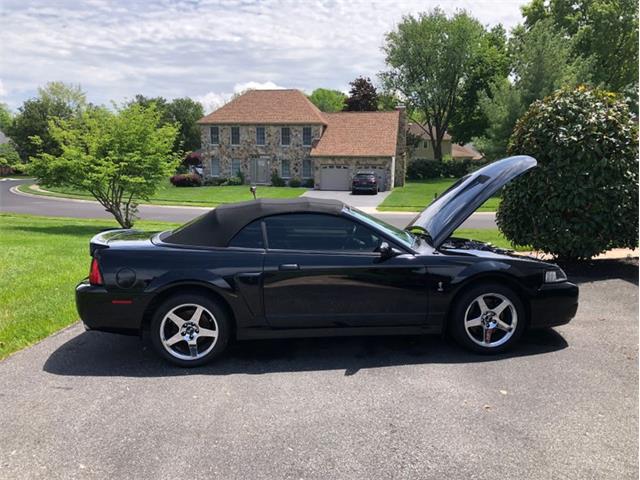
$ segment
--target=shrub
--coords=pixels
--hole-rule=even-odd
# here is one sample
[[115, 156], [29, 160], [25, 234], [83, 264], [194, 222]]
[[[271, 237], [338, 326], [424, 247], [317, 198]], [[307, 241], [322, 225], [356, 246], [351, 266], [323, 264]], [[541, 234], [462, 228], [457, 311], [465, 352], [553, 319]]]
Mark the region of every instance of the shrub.
[[462, 177], [468, 174], [471, 170], [471, 161], [467, 159], [463, 160], [452, 160], [444, 163], [444, 167], [443, 172], [444, 176], [452, 177], [457, 179]]
[[228, 179], [223, 177], [206, 177], [203, 183], [204, 183], [205, 186], [220, 186], [226, 183]]
[[221, 184], [221, 186], [234, 186], [240, 185], [244, 184], [242, 178], [235, 176], [236, 177], [231, 177]]
[[420, 180], [438, 178], [442, 177], [444, 168], [444, 163], [436, 160], [417, 159], [410, 162], [407, 167], [407, 178], [411, 180]]
[[191, 173], [192, 174], [178, 174], [171, 177], [170, 181], [174, 186], [179, 187], [196, 187], [202, 185], [202, 179], [199, 175]]
[[295, 177], [293, 178], [291, 178], [288, 183], [290, 187], [296, 188], [301, 187], [302, 183], [300, 179]]
[[236, 177], [240, 179], [240, 185], [242, 185], [246, 183], [246, 176], [244, 172], [240, 169], [236, 172]]
[[306, 179], [303, 183], [303, 187], [308, 188], [314, 188], [315, 182], [313, 178], [308, 178], [310, 179]]
[[551, 253], [561, 259], [586, 259], [612, 248], [623, 247], [635, 248], [638, 244], [638, 127], [626, 104], [613, 94], [601, 90], [579, 87], [573, 90], [560, 90], [543, 100], [535, 102], [516, 124], [509, 145], [509, 154], [530, 154], [538, 160], [538, 167], [505, 187], [502, 201], [497, 213], [498, 225], [507, 238], [517, 245], [530, 245], [536, 249]]
[[272, 186], [278, 187], [282, 187], [286, 185], [286, 183], [284, 179], [282, 179], [276, 171], [274, 171], [271, 176], [271, 182]]

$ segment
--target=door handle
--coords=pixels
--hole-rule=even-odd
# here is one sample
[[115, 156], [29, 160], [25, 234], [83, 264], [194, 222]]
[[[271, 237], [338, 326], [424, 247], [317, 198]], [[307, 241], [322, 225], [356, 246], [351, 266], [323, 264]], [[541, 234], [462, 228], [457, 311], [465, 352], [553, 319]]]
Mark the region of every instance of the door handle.
[[299, 270], [299, 268], [300, 268], [298, 264], [282, 264], [280, 265], [279, 266], [279, 270], [282, 271], [288, 271]]

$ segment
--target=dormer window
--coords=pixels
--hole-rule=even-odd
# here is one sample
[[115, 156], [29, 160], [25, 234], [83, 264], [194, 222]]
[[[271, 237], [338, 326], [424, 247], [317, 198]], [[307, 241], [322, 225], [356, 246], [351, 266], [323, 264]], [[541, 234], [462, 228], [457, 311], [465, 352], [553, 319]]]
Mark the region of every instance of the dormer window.
[[210, 129], [210, 143], [213, 145], [219, 145], [219, 127], [217, 126], [211, 126]]
[[290, 128], [288, 127], [282, 127], [281, 130], [281, 145], [284, 146], [289, 146], [291, 142], [290, 133]]
[[240, 128], [236, 126], [237, 127], [231, 127], [231, 145], [240, 145]]
[[303, 127], [303, 146], [311, 146], [312, 142], [312, 128], [310, 127]]

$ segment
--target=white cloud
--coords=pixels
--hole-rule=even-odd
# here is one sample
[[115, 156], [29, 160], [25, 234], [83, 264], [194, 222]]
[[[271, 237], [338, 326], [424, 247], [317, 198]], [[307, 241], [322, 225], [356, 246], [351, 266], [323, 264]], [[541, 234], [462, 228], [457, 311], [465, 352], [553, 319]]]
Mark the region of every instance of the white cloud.
[[[233, 93], [241, 86], [253, 84], [283, 86], [310, 91], [317, 87], [344, 89], [350, 80], [360, 75], [374, 77], [384, 66], [384, 56], [381, 50], [385, 33], [391, 30], [404, 14], [428, 10], [438, 5], [438, 1], [412, 0], [319, 0], [312, 3], [283, 0], [263, 0], [253, 3], [246, 0], [232, 0], [222, 3], [217, 0], [158, 0], [152, 3], [143, 0], [95, 1], [58, 0], [53, 7], [49, 0], [3, 0], [0, 65], [8, 102], [15, 105], [34, 94], [37, 87], [49, 81], [58, 80], [82, 84], [92, 102], [122, 101], [139, 93], [169, 97], [189, 96], [217, 101], [215, 97]], [[464, 8], [485, 24], [503, 23], [508, 29], [520, 21], [519, 6], [527, 0], [450, 0], [442, 7], [448, 12]]]
[[0, 81], [0, 97], [3, 97], [7, 95], [8, 93], [7, 89], [6, 89], [2, 80], [1, 78]]
[[262, 82], [248, 81], [250, 82], [238, 83], [233, 86], [233, 92], [220, 93], [216, 92], [208, 92], [207, 94], [200, 96], [196, 96], [194, 99], [202, 104], [206, 113], [212, 112], [226, 103], [232, 98], [234, 94], [239, 94], [249, 90], [267, 90], [282, 89], [287, 88], [270, 81]]

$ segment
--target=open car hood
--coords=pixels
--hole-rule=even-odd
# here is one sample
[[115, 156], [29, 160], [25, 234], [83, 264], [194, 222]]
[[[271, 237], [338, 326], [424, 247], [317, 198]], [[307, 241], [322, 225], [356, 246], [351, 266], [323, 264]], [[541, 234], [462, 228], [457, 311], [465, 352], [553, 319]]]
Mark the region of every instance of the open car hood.
[[537, 165], [537, 161], [533, 157], [523, 155], [510, 157], [494, 162], [463, 177], [455, 183], [410, 222], [406, 229], [418, 228], [426, 232], [431, 238], [433, 246], [437, 248], [478, 208], [501, 188], [509, 182]]

